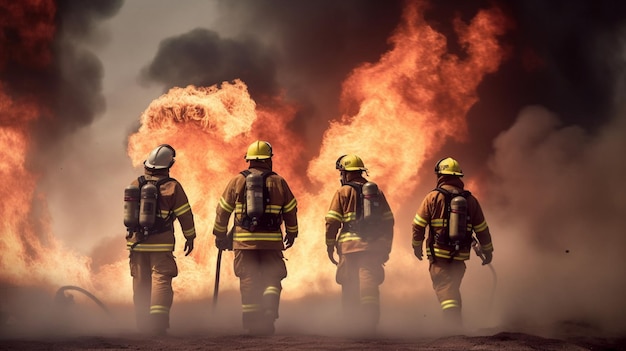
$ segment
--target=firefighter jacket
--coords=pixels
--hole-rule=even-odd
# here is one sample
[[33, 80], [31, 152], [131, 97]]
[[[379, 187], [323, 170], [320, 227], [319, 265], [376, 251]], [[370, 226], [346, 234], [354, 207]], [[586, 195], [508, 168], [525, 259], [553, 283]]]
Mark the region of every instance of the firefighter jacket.
[[[175, 241], [173, 221], [178, 218], [185, 239], [192, 240], [196, 238], [196, 233], [194, 223], [194, 217], [186, 194], [179, 182], [173, 179], [161, 184], [159, 188], [158, 209], [157, 216], [164, 219], [166, 224], [164, 230], [147, 236], [142, 240], [138, 239], [138, 234], [134, 235], [127, 240], [127, 248], [132, 251], [155, 252], [165, 252], [174, 251]], [[169, 177], [168, 170], [150, 170], [146, 169], [145, 174], [146, 181], [156, 181], [160, 179]], [[132, 185], [139, 186], [138, 180], [133, 180]]]
[[[380, 191], [383, 209], [381, 219], [375, 225], [362, 226], [362, 201], [359, 193], [352, 186], [345, 184], [335, 193], [325, 218], [326, 226], [326, 246], [336, 246], [339, 254], [345, 254], [366, 251], [380, 252], [387, 256], [391, 250], [393, 236], [394, 216], [382, 192]], [[348, 180], [352, 183], [364, 184], [368, 181], [360, 175]]]
[[[239, 173], [228, 183], [219, 201], [216, 211], [216, 216], [213, 233], [217, 238], [226, 236], [230, 216], [234, 211], [233, 249], [246, 250], [268, 249], [273, 250], [284, 250], [281, 226], [283, 222], [286, 234], [296, 238], [298, 234], [297, 209], [297, 202], [285, 179], [276, 173], [268, 175], [265, 182], [267, 196], [270, 201], [266, 203], [261, 222], [266, 221], [271, 218], [274, 224], [271, 228], [263, 225], [252, 231], [241, 226], [245, 216], [245, 188], [246, 180], [243, 174]], [[250, 167], [249, 171], [258, 173], [271, 172], [271, 167], [265, 164], [260, 163]]]
[[[429, 235], [426, 241], [426, 253], [429, 258], [436, 258], [451, 259], [463, 261], [470, 258], [472, 232], [474, 232], [484, 252], [493, 252], [493, 247], [490, 232], [478, 200], [472, 195], [467, 196], [467, 230], [466, 234], [468, 241], [457, 250], [450, 243], [436, 239], [443, 237], [447, 224], [445, 196], [437, 190], [433, 190], [426, 195], [415, 215], [412, 226], [412, 247], [421, 249], [425, 237], [426, 227], [430, 226]], [[462, 180], [455, 176], [440, 176], [436, 187], [441, 187], [449, 191], [453, 190], [462, 191], [464, 186]]]

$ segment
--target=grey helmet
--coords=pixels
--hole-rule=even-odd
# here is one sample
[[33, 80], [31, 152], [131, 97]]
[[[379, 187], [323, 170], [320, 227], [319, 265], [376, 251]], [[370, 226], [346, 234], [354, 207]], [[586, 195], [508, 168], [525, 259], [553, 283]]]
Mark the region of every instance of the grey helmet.
[[175, 160], [174, 158], [176, 155], [175, 151], [173, 147], [167, 144], [162, 144], [157, 147], [151, 151], [148, 157], [144, 162], [144, 166], [149, 169], [153, 170], [170, 168], [174, 164]]

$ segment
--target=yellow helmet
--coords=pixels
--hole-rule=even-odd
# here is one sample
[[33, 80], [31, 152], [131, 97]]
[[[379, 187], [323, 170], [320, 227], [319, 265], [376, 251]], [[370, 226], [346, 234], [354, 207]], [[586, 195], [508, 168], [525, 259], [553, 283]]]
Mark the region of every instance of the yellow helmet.
[[246, 155], [243, 157], [247, 160], [259, 160], [271, 158], [273, 156], [271, 144], [265, 141], [257, 140], [248, 147]]
[[438, 175], [452, 175], [461, 177], [463, 176], [463, 172], [459, 164], [455, 159], [449, 157], [440, 160], [435, 166], [435, 173]]
[[353, 154], [349, 154], [341, 157], [336, 161], [336, 168], [341, 171], [367, 171], [367, 169], [364, 165], [363, 160], [358, 156]]

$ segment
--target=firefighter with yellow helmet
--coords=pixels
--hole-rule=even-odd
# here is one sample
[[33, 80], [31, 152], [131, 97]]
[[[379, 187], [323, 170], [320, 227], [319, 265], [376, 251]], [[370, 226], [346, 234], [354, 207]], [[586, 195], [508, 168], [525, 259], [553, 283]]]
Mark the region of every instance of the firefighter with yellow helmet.
[[[325, 217], [326, 227], [325, 234], [328, 256], [331, 262], [337, 265], [336, 282], [342, 286], [342, 306], [346, 325], [354, 332], [368, 333], [376, 330], [380, 315], [379, 286], [384, 280], [384, 270], [383, 265], [389, 258], [393, 236], [394, 217], [385, 196], [376, 184], [363, 177], [363, 172], [368, 172], [360, 156], [352, 154], [340, 156], [335, 165], [341, 176], [341, 187], [335, 192]], [[334, 257], [335, 249], [339, 257], [338, 263]]]
[[[242, 318], [243, 328], [253, 335], [270, 335], [274, 333], [274, 323], [278, 317], [280, 296], [282, 289], [281, 281], [288, 275], [282, 251], [289, 248], [293, 245], [298, 234], [297, 202], [285, 179], [272, 170], [272, 148], [269, 142], [258, 140], [250, 144], [244, 157], [249, 167], [232, 178], [227, 185], [218, 203], [213, 233], [216, 238], [216, 245], [219, 250], [234, 249], [234, 273], [239, 278], [242, 306]], [[234, 226], [231, 239], [227, 234], [229, 219], [234, 212]], [[285, 233], [283, 238], [281, 227], [284, 223]]]
[[193, 251], [196, 234], [193, 214], [186, 194], [180, 183], [169, 176], [169, 171], [175, 161], [175, 149], [167, 144], [162, 144], [151, 151], [144, 163], [144, 175], [134, 180], [125, 191], [125, 224], [128, 230], [127, 247], [129, 251], [130, 271], [133, 281], [133, 298], [138, 330], [156, 334], [165, 334], [169, 326], [169, 317], [173, 299], [172, 279], [178, 275], [178, 268], [173, 253], [175, 246], [174, 221], [178, 219], [185, 241], [184, 249], [186, 257]]
[[[429, 262], [429, 271], [435, 292], [440, 303], [446, 327], [453, 333], [461, 331], [462, 325], [460, 286], [465, 273], [466, 267], [465, 261], [470, 258], [470, 253], [472, 245], [479, 245], [482, 253], [483, 264], [489, 264], [492, 260], [493, 247], [490, 232], [479, 202], [470, 192], [464, 189], [464, 184], [461, 178], [464, 174], [457, 160], [447, 157], [436, 163], [435, 168], [435, 173], [437, 177], [437, 186], [425, 196], [414, 218], [412, 226], [412, 246], [416, 257], [422, 261], [424, 241]], [[426, 239], [426, 230], [428, 226], [428, 235]]]

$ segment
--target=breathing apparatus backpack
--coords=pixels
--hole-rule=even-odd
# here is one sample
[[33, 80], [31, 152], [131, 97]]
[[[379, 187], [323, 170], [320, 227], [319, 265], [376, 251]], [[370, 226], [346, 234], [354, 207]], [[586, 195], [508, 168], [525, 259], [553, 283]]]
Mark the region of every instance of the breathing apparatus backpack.
[[380, 192], [376, 183], [369, 181], [363, 184], [354, 182], [347, 182], [343, 185], [348, 185], [355, 189], [357, 193], [358, 199], [356, 211], [356, 221], [342, 228], [343, 231], [348, 231], [353, 230], [360, 234], [362, 238], [370, 237], [378, 233], [378, 225], [381, 221], [383, 217], [384, 207], [384, 199]]
[[266, 213], [266, 207], [270, 202], [270, 198], [266, 183], [267, 177], [277, 173], [270, 171], [260, 173], [252, 172], [248, 169], [240, 172], [245, 178], [245, 184], [242, 193], [242, 217], [238, 224], [243, 228], [251, 232], [267, 230], [268, 231], [274, 231], [279, 230], [282, 220], [280, 213]]
[[172, 227], [171, 212], [164, 218], [156, 214], [160, 212], [159, 205], [160, 190], [160, 185], [170, 181], [175, 181], [175, 179], [167, 177], [156, 181], [147, 181], [144, 175], [138, 178], [139, 186], [129, 185], [124, 192], [124, 224], [128, 230], [128, 239], [135, 233], [139, 234], [139, 239], [142, 240], [148, 235], [166, 231]]
[[472, 240], [471, 234], [467, 229], [467, 222], [469, 218], [467, 207], [467, 197], [471, 195], [470, 191], [452, 192], [438, 186], [435, 190], [444, 195], [444, 202], [445, 206], [444, 211], [445, 216], [443, 229], [442, 233], [435, 235], [435, 241], [440, 244], [454, 247], [455, 251], [452, 256], [456, 254], [461, 247], [470, 247]]

